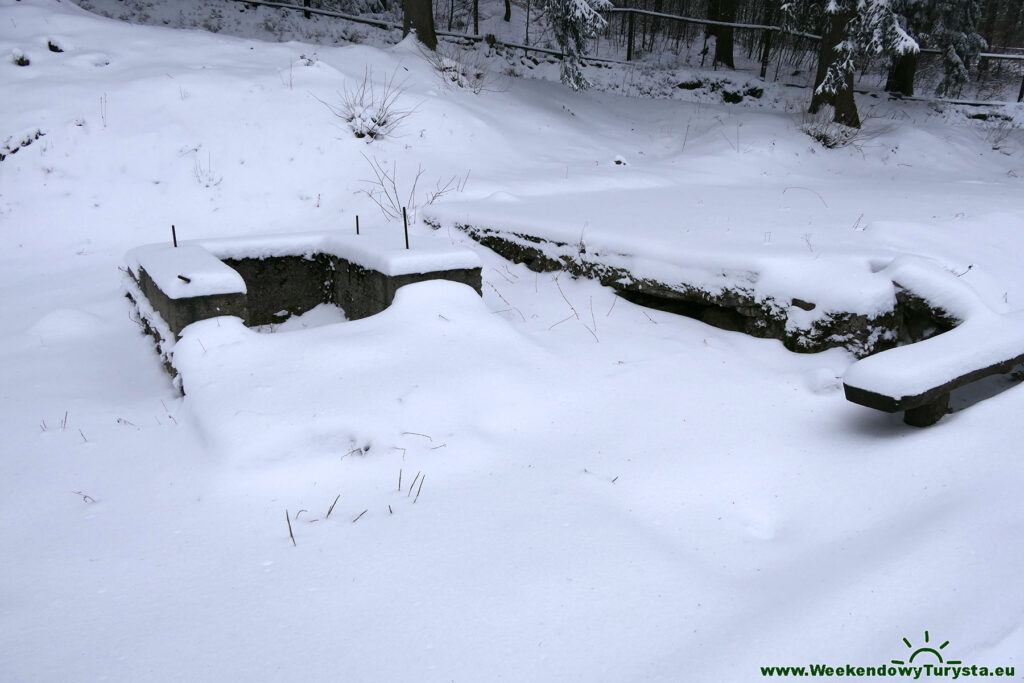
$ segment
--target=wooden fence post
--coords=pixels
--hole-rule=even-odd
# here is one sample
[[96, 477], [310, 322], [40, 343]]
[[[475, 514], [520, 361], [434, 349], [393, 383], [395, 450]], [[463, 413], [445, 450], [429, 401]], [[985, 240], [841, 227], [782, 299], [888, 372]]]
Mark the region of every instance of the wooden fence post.
[[[308, 19], [312, 18], [310, 12], [306, 11], [302, 14], [304, 14], [304, 18]], [[310, 7], [310, 0], [304, 0], [303, 5], [305, 7]]]

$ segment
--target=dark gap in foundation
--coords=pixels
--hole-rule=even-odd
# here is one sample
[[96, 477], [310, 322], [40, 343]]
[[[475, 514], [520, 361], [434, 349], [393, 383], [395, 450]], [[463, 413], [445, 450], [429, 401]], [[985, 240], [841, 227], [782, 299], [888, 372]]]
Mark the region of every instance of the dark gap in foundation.
[[721, 329], [729, 331], [744, 332], [747, 328], [747, 318], [735, 310], [714, 304], [689, 301], [628, 290], [616, 291], [619, 296], [632, 303], [648, 308], [692, 318]]

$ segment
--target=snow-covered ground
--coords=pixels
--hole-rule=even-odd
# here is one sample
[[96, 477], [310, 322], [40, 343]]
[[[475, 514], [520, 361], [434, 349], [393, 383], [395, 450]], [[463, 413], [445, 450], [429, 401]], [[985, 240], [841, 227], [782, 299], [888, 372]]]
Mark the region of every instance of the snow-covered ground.
[[[91, 15], [65, 0], [0, 0], [0, 145], [32, 141], [0, 162], [0, 428], [0, 546], [0, 679], [14, 681], [759, 680], [762, 665], [876, 665], [908, 657], [903, 638], [921, 646], [926, 631], [966, 664], [1022, 666], [1024, 624], [1021, 426], [1024, 392], [1014, 388], [921, 430], [843, 400], [841, 378], [854, 359], [839, 349], [814, 356], [630, 304], [595, 283], [511, 265], [450, 227], [455, 220], [520, 228], [589, 245], [627, 245], [643, 259], [770, 257], [823, 296], [843, 296], [858, 284], [818, 263], [843, 256], [858, 264], [916, 254], [955, 274], [989, 308], [1002, 313], [1024, 308], [1024, 143], [1019, 106], [1002, 109], [1012, 123], [974, 121], [956, 107], [862, 99], [869, 117], [863, 137], [842, 150], [825, 150], [799, 130], [805, 91], [771, 86], [762, 100], [735, 105], [628, 98], [605, 92], [574, 94], [551, 82], [492, 75], [494, 86], [479, 93], [446, 85], [413, 45], [328, 47], [132, 25]], [[385, 221], [374, 201], [371, 161], [396, 174], [403, 199], [419, 171], [411, 238], [473, 248], [483, 261], [484, 297], [451, 282], [408, 286], [384, 314], [340, 324], [338, 312], [319, 308], [268, 333], [220, 319], [192, 325], [175, 350], [189, 394], [180, 398], [122, 296], [120, 267], [129, 248], [177, 236], [191, 239], [355, 229], [400, 244], [401, 223]], [[367, 73], [379, 93], [388, 79], [402, 87], [395, 106], [409, 113], [392, 135], [366, 144], [327, 109], [358, 88]], [[443, 219], [439, 232], [423, 223], [427, 213]]]

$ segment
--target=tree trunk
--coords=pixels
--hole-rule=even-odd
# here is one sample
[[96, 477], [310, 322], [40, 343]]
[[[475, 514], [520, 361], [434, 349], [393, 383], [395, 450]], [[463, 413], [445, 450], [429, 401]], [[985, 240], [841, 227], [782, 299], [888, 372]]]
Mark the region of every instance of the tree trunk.
[[527, 0], [526, 8], [525, 27], [525, 39], [524, 44], [528, 46], [530, 43], [530, 37], [529, 33], [531, 13], [531, 0]]
[[628, 13], [627, 47], [626, 62], [632, 61], [634, 43], [635, 23], [635, 15], [632, 11]]
[[910, 97], [914, 94], [914, 81], [918, 59], [918, 53], [907, 53], [894, 56], [892, 65], [889, 71], [885, 91]]
[[431, 50], [435, 50], [437, 46], [437, 41], [432, 10], [432, 0], [403, 0], [403, 36], [407, 36], [411, 29], [415, 30], [418, 40]]
[[834, 106], [834, 122], [860, 129], [860, 122], [855, 103], [853, 87], [854, 75], [852, 70], [844, 74], [842, 86], [834, 93], [822, 93], [817, 89], [824, 81], [830, 65], [840, 57], [837, 48], [847, 37], [847, 26], [851, 18], [848, 12], [840, 12], [829, 15], [827, 26], [820, 43], [818, 61], [811, 104], [808, 111], [812, 114], [817, 113], [823, 105], [828, 104]]
[[[730, 26], [717, 26], [715, 30], [716, 40], [715, 63], [720, 63], [731, 69], [735, 68], [733, 52], [734, 52], [734, 29]], [[718, 21], [735, 22], [736, 14], [736, 0], [719, 0], [718, 7]]]
[[[654, 17], [651, 26], [650, 40], [647, 47], [647, 52], [653, 52], [655, 39], [661, 28], [661, 25], [658, 17]], [[654, 0], [654, 12], [662, 12], [663, 8], [663, 0]]]
[[473, 0], [473, 15], [474, 31], [474, 35], [479, 35], [479, 0]]
[[505, 0], [505, 11], [503, 19], [506, 22], [510, 22], [511, 14], [511, 0]]
[[[708, 23], [704, 28], [704, 41], [701, 53], [701, 67], [704, 67], [705, 60], [709, 52], [707, 44], [708, 38], [714, 36], [717, 44], [717, 26]], [[720, 20], [720, 8], [721, 0], [707, 0], [706, 13], [709, 20], [716, 21]], [[713, 58], [712, 62], [713, 66], [717, 66], [717, 62]]]
[[982, 28], [979, 28], [979, 33], [981, 33], [991, 45], [996, 44], [996, 28], [998, 24], [999, 2], [989, 2], [986, 7], [987, 11], [982, 22]]
[[[712, 24], [706, 24], [704, 34], [704, 43], [702, 53], [701, 67], [703, 68], [705, 59], [708, 53], [707, 41], [709, 37], [716, 37], [716, 45], [717, 43], [717, 26]], [[720, 10], [721, 0], [707, 0], [706, 12], [708, 20], [716, 21], [720, 20]], [[713, 59], [712, 64], [717, 66], [717, 62]]]
[[843, 89], [835, 95], [832, 103], [834, 108], [834, 116], [833, 120], [837, 123], [853, 128], [860, 128], [861, 124], [854, 97], [854, 75], [852, 71], [846, 74], [845, 85]]
[[[766, 76], [771, 54], [773, 35], [772, 30], [765, 30], [763, 34], [760, 73], [761, 80], [766, 80]], [[770, 26], [774, 18], [774, 8], [772, 2], [766, 2], [764, 6], [764, 12], [762, 22], [765, 26]]]

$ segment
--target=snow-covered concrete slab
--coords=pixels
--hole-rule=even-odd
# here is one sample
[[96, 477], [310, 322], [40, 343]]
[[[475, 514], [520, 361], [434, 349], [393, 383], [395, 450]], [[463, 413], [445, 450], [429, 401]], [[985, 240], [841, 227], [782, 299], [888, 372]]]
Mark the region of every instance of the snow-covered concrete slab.
[[228, 294], [245, 294], [246, 286], [241, 276], [201, 246], [194, 244], [183, 244], [177, 247], [170, 244], [150, 244], [130, 250], [125, 257], [126, 263], [135, 275], [139, 276], [139, 269], [144, 270], [160, 290], [170, 299], [177, 299]]
[[935, 422], [945, 413], [950, 391], [989, 375], [1007, 372], [1024, 359], [1024, 312], [998, 314], [983, 303], [975, 290], [955, 274], [919, 258], [902, 257], [881, 271], [944, 316], [961, 321], [953, 329], [921, 341], [891, 349], [863, 359], [852, 365], [843, 377], [847, 399], [886, 412], [908, 411], [906, 421], [917, 426], [926, 426]]
[[[815, 194], [791, 189], [786, 194], [760, 187], [727, 194], [699, 187], [687, 188], [650, 187], [590, 190], [509, 198], [501, 195], [431, 207], [430, 215], [438, 224], [468, 226], [531, 237], [556, 257], [568, 255], [627, 269], [637, 277], [667, 283], [684, 282], [713, 293], [725, 289], [749, 289], [757, 298], [787, 301], [796, 298], [817, 303], [815, 318], [828, 311], [848, 311], [874, 316], [892, 306], [892, 287], [872, 272], [871, 262], [892, 260], [898, 253], [878, 246], [866, 231], [838, 230], [817, 214]], [[807, 228], [783, 230], [765, 215], [777, 207], [785, 207], [788, 219]], [[816, 227], [815, 222], [826, 222], [826, 226]]]
[[[1011, 315], [994, 315], [972, 319], [952, 330], [923, 341], [899, 347], [862, 359], [850, 367], [843, 378], [845, 385], [891, 399], [891, 412], [911, 408], [930, 392], [943, 393], [986, 375], [1008, 370], [1024, 356], [1024, 314]], [[1008, 365], [1004, 370], [998, 368]]]
[[410, 238], [410, 248], [406, 250], [400, 230], [394, 230], [386, 236], [377, 231], [359, 235], [317, 232], [277, 235], [247, 236], [228, 239], [200, 240], [196, 243], [221, 259], [255, 258], [260, 259], [285, 256], [310, 256], [317, 253], [333, 255], [365, 268], [390, 276], [428, 273], [448, 270], [480, 268], [480, 258], [469, 249], [449, 245], [427, 234]]
[[[133, 249], [125, 255], [130, 282], [126, 286], [126, 292], [136, 306], [136, 311], [146, 330], [151, 331], [157, 339], [158, 350], [169, 348], [184, 328], [196, 321], [222, 316], [245, 317], [247, 287], [240, 274], [197, 245], [150, 244]], [[164, 327], [168, 328], [170, 334], [165, 334]]]
[[248, 325], [261, 325], [280, 322], [292, 314], [302, 314], [323, 303], [342, 307], [349, 320], [375, 315], [389, 306], [399, 288], [411, 283], [432, 279], [445, 279], [464, 284], [481, 294], [481, 259], [469, 249], [449, 246], [432, 234], [417, 239], [415, 248], [395, 245], [394, 235], [344, 235], [322, 232], [191, 241], [178, 246], [153, 244], [131, 250], [125, 257], [139, 290], [167, 322], [175, 336], [195, 321], [226, 315], [237, 316]]
[[[723, 243], [715, 247], [698, 241], [684, 247], [640, 239], [635, 242], [622, 236], [613, 241], [568, 241], [566, 236], [552, 238], [551, 220], [539, 211], [536, 228], [520, 221], [513, 230], [492, 227], [506, 222], [494, 215], [486, 226], [454, 220], [451, 225], [514, 263], [525, 263], [534, 271], [564, 270], [575, 276], [593, 277], [639, 303], [692, 316], [724, 328], [743, 331], [754, 336], [778, 338], [791, 350], [811, 352], [841, 346], [862, 357], [894, 345], [899, 327], [896, 293], [892, 280], [876, 272], [893, 257], [889, 254], [834, 249], [816, 252], [810, 242], [805, 250], [752, 248]], [[442, 212], [433, 217], [437, 226], [441, 220]]]

